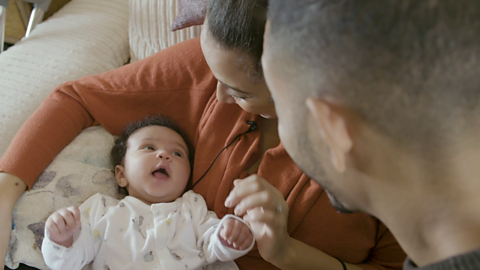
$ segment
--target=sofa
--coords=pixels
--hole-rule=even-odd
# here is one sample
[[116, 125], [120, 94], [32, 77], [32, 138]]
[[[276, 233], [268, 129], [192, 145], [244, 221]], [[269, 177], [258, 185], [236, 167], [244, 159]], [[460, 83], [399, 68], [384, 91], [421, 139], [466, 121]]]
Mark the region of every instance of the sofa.
[[[43, 99], [58, 85], [67, 81], [112, 70], [128, 63], [142, 59], [176, 43], [199, 36], [202, 21], [198, 16], [204, 14], [204, 9], [195, 6], [200, 4], [202, 8], [206, 1], [150, 0], [72, 0], [47, 20], [37, 26], [28, 38], [23, 39], [0, 55], [0, 157], [4, 153], [12, 139], [23, 123], [40, 105]], [[24, 193], [15, 207], [9, 251], [6, 258], [6, 266], [15, 270], [21, 263], [40, 269], [48, 269], [44, 264], [40, 249], [43, 238], [44, 223], [49, 215], [57, 209], [72, 205], [78, 205], [97, 192], [103, 193], [114, 197], [119, 196], [108, 156], [114, 137], [101, 127], [97, 126], [86, 129], [60, 153], [44, 171], [30, 191]], [[195, 2], [193, 11], [200, 12], [194, 20], [190, 20], [185, 12], [188, 2]], [[171, 26], [179, 30], [172, 32]]]

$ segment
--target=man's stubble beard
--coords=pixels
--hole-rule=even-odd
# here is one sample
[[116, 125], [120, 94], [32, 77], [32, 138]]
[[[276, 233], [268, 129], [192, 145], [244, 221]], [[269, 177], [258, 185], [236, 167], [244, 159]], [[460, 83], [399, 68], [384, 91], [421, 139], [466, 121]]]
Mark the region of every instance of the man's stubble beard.
[[[329, 177], [325, 168], [327, 162], [330, 162], [326, 156], [328, 151], [325, 147], [319, 151], [317, 149], [313, 149], [314, 145], [308, 137], [306, 132], [302, 132], [297, 136], [298, 140], [295, 143], [298, 150], [298, 157], [292, 157], [301, 170], [311, 179], [318, 183], [324, 190], [327, 194], [332, 205], [339, 213], [352, 213], [356, 212], [347, 207], [341, 202], [328, 181]], [[321, 152], [321, 154], [316, 152]]]

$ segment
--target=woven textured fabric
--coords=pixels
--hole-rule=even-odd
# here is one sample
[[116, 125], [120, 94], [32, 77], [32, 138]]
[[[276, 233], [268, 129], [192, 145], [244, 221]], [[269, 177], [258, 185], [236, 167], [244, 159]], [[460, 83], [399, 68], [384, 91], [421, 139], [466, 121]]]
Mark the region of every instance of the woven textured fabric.
[[206, 14], [207, 0], [179, 0], [179, 12], [171, 27], [171, 30], [174, 31], [186, 28], [187, 27], [198, 25], [202, 25], [204, 21]]
[[73, 0], [50, 18], [36, 27], [29, 37], [19, 42], [0, 55], [0, 156], [4, 153], [13, 137], [25, 121], [39, 106], [44, 98], [58, 85], [64, 82], [114, 69], [121, 66], [128, 61], [128, 3], [123, 0]]
[[201, 31], [201, 26], [196, 26], [173, 32], [169, 29], [177, 15], [177, 0], [130, 0], [129, 37], [131, 62], [137, 61], [149, 56], [161, 50], [180, 42], [199, 36]]

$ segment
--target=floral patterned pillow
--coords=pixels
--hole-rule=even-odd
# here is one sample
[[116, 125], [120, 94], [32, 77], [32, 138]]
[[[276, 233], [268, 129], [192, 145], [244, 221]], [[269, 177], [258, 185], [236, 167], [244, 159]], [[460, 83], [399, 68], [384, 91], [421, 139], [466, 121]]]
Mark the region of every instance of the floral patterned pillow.
[[48, 269], [44, 263], [40, 248], [44, 237], [44, 224], [49, 215], [58, 209], [74, 205], [78, 206], [91, 196], [97, 193], [105, 194], [112, 197], [121, 198], [110, 164], [109, 154], [115, 138], [101, 127], [97, 126], [86, 129], [60, 153], [37, 180], [30, 191], [25, 192], [16, 205], [13, 215], [13, 222], [9, 252], [6, 258], [6, 265], [10, 268], [17, 268], [19, 263], [29, 265], [39, 269]]

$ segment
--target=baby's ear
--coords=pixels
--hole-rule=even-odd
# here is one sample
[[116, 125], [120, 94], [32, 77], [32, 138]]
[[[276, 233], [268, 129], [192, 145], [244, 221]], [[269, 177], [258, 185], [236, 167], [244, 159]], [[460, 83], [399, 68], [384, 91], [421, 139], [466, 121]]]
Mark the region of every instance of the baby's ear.
[[117, 184], [121, 187], [125, 187], [128, 185], [128, 181], [125, 175], [125, 167], [121, 165], [116, 165], [115, 168], [115, 177]]

